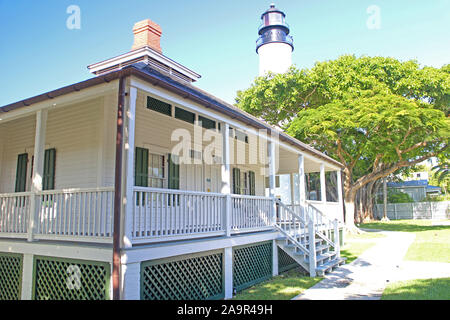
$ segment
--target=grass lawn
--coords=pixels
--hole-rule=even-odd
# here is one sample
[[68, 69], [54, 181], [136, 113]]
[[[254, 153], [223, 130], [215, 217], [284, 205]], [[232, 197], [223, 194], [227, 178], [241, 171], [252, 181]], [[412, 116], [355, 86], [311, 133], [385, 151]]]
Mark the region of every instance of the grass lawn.
[[409, 249], [405, 257], [405, 260], [414, 261], [429, 261], [450, 263], [450, 226], [432, 226], [431, 220], [394, 220], [396, 221], [384, 222], [374, 222], [361, 225], [361, 228], [386, 230], [389, 231], [394, 231], [413, 232], [416, 236], [415, 240]]
[[300, 272], [298, 268], [295, 268], [279, 275], [271, 279], [239, 292], [233, 299], [236, 300], [289, 300], [293, 298], [314, 285], [323, 279], [318, 277], [312, 278]]
[[443, 278], [441, 279], [431, 279], [413, 280], [393, 283], [387, 286], [382, 295], [382, 300], [450, 300], [450, 278]]
[[384, 237], [384, 235], [371, 232], [366, 232], [361, 234], [347, 234], [345, 237], [345, 245], [341, 249], [341, 257], [347, 258], [346, 263], [350, 263], [358, 258], [358, 256], [371, 247], [376, 243], [370, 240]]

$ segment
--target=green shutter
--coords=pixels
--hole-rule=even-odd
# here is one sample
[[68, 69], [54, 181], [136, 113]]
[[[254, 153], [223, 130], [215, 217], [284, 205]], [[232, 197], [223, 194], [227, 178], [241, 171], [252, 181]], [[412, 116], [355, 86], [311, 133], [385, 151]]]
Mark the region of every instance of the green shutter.
[[233, 168], [233, 193], [235, 194], [239, 194], [241, 193], [240, 186], [240, 169], [236, 168]]
[[136, 147], [135, 158], [135, 186], [146, 187], [148, 187], [148, 161], [149, 151], [148, 149]]
[[29, 154], [26, 153], [18, 155], [17, 167], [16, 172], [16, 177], [15, 192], [25, 192], [26, 190], [27, 165], [28, 161], [28, 155]]
[[54, 149], [47, 149], [49, 150], [45, 150], [44, 161], [43, 185], [43, 190], [54, 190], [55, 184], [55, 168], [56, 150]]
[[252, 195], [256, 195], [255, 180], [255, 173], [253, 171], [249, 171], [249, 194]]
[[178, 160], [178, 156], [176, 156], [169, 154], [168, 157], [169, 166], [168, 167], [168, 188], [171, 189], [179, 189], [179, 188], [180, 172], [179, 174], [180, 166]]

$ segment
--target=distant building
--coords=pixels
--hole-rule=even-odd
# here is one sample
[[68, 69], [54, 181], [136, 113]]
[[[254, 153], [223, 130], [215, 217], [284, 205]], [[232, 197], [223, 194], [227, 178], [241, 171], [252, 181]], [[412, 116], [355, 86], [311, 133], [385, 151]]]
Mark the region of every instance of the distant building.
[[416, 202], [422, 201], [427, 196], [438, 196], [441, 192], [441, 188], [436, 186], [432, 186], [428, 184], [428, 180], [410, 180], [412, 181], [394, 182], [387, 182], [388, 189], [394, 190], [398, 192], [402, 192], [407, 194]]

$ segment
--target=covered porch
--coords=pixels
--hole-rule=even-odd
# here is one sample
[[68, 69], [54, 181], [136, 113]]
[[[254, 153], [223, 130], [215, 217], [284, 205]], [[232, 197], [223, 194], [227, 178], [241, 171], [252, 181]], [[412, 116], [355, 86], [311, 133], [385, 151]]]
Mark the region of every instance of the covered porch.
[[[326, 161], [279, 140], [274, 136], [251, 128], [247, 125], [136, 80], [131, 82], [126, 108], [123, 154], [122, 195], [123, 200], [122, 228], [126, 246], [199, 238], [226, 236], [270, 230], [281, 220], [279, 201], [306, 221], [308, 203], [316, 208], [316, 223], [331, 226], [331, 221], [343, 219], [340, 168]], [[114, 189], [116, 113], [115, 104], [117, 83], [104, 92], [59, 106], [49, 105], [10, 120], [0, 122], [0, 156], [0, 238], [22, 238], [28, 241], [45, 240], [99, 243], [112, 243], [115, 188]], [[84, 111], [85, 120], [77, 118], [80, 111]], [[86, 124], [84, 132], [77, 131], [81, 124]]]

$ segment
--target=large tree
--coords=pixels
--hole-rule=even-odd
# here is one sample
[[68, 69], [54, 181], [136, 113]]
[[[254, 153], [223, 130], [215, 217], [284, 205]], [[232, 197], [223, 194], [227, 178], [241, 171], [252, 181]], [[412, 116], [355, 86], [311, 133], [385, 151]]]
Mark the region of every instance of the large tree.
[[285, 74], [271, 74], [257, 78], [252, 86], [247, 90], [238, 92], [237, 104], [240, 108], [284, 129], [287, 133], [309, 144], [315, 148], [340, 161], [344, 166], [344, 196], [346, 212], [346, 225], [353, 230], [355, 216], [354, 205], [356, 196], [359, 190], [405, 167], [409, 167], [433, 156], [448, 157], [449, 121], [446, 116], [449, 112], [450, 100], [450, 77], [448, 65], [440, 69], [428, 67], [422, 68], [414, 61], [401, 62], [393, 58], [375, 57], [359, 57], [347, 55], [332, 61], [318, 63], [311, 69], [299, 70], [293, 67]]

